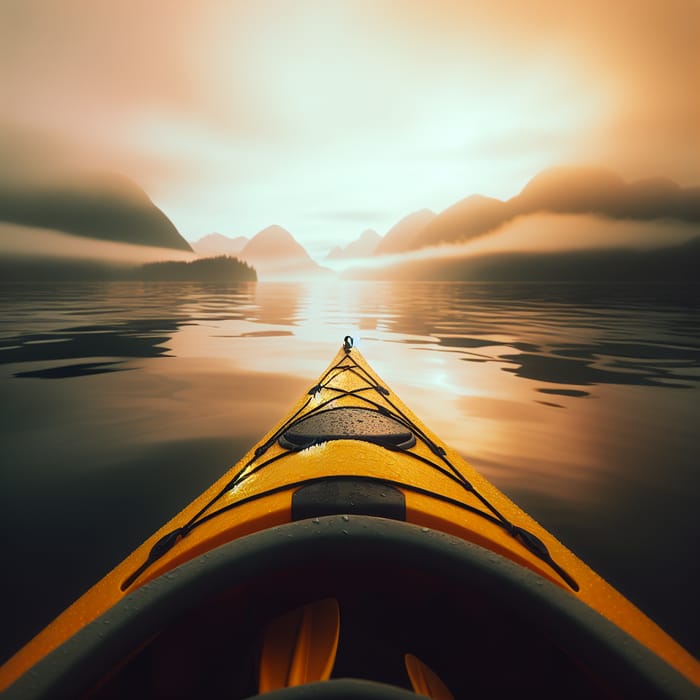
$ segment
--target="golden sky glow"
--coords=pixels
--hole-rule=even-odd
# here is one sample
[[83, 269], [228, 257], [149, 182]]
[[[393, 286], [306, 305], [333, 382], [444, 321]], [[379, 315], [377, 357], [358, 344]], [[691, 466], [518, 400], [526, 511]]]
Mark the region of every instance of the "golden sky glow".
[[372, 227], [382, 234], [406, 214], [424, 207], [439, 211], [474, 192], [508, 199], [539, 171], [554, 165], [588, 163], [609, 166], [626, 178], [665, 175], [684, 185], [700, 185], [700, 4], [695, 0], [622, 0], [618, 2], [530, 0], [508, 2], [264, 0], [254, 2], [94, 0], [4, 0], [0, 9], [0, 81], [4, 93], [0, 108], [0, 146], [7, 150], [0, 176], [9, 177], [23, 167], [82, 166], [118, 169], [140, 184], [189, 240], [214, 231], [249, 237], [270, 224], [283, 225], [316, 256]]

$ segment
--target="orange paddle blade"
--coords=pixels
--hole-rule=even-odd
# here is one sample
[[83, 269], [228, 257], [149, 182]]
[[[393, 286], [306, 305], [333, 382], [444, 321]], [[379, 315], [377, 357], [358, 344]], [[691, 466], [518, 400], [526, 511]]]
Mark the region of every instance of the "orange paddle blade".
[[330, 677], [337, 651], [340, 628], [340, 618], [338, 602], [332, 598], [328, 598], [296, 608], [273, 621], [266, 629], [262, 652], [259, 679], [259, 689], [260, 693], [316, 681], [326, 680]]
[[454, 697], [442, 680], [425, 664], [412, 654], [405, 654], [404, 658], [406, 667], [413, 689], [417, 694], [425, 696], [434, 700], [454, 700]]

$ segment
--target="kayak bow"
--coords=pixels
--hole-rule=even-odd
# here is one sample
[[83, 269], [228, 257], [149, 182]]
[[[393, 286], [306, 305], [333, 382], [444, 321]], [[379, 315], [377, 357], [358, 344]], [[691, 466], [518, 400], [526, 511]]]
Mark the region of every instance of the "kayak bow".
[[278, 699], [337, 698], [462, 698], [481, 692], [496, 696], [527, 691], [571, 697], [698, 697], [700, 668], [697, 660], [440, 440], [380, 380], [348, 338], [328, 368], [281, 422], [231, 469], [81, 597], [0, 668], [0, 687], [11, 698], [213, 697]]

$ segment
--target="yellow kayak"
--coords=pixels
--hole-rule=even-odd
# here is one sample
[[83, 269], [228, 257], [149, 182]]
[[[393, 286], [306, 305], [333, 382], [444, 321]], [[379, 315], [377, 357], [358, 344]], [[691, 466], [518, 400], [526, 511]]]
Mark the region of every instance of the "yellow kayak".
[[46, 627], [0, 669], [0, 689], [7, 698], [264, 698], [268, 700], [458, 698], [542, 695], [569, 698], [699, 698], [700, 662], [434, 435], [373, 371], [348, 337], [328, 368], [286, 416], [240, 461]]

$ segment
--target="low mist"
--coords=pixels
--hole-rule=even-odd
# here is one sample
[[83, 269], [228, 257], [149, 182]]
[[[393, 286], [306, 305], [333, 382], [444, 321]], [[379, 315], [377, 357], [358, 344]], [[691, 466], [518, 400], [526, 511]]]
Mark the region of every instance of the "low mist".
[[187, 261], [195, 259], [195, 255], [190, 252], [168, 248], [154, 247], [86, 238], [45, 229], [28, 227], [6, 223], [0, 223], [0, 256], [54, 258], [60, 260], [96, 261], [123, 265], [134, 264], [134, 265], [167, 260]]

